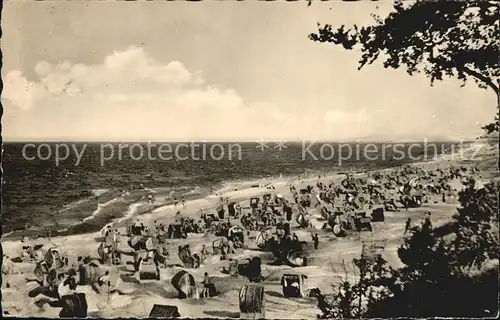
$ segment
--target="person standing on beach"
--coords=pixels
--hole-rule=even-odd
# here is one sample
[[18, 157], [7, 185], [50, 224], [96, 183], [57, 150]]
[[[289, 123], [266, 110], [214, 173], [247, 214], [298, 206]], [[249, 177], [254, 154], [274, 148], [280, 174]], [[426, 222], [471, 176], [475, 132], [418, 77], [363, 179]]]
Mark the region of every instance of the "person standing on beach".
[[322, 201], [321, 197], [321, 193], [317, 193], [316, 195], [316, 199], [317, 201], [315, 205], [315, 208], [321, 205]]
[[174, 207], [177, 207], [178, 201], [176, 197], [174, 197]]
[[242, 213], [242, 209], [239, 203], [236, 203], [235, 206], [236, 215], [235, 219], [236, 218], [240, 217]]
[[200, 252], [201, 256], [201, 261], [203, 262], [209, 254], [208, 250], [206, 249], [206, 245], [204, 244], [203, 243], [202, 248]]
[[181, 197], [182, 206], [185, 208], [186, 207], [185, 202], [185, 201], [184, 197]]
[[405, 227], [404, 235], [411, 230], [411, 218], [408, 218], [406, 222]]
[[193, 257], [194, 263], [194, 268], [199, 268], [201, 264], [201, 260], [200, 256], [196, 253], [194, 253], [192, 257]]
[[427, 212], [424, 218], [424, 222], [422, 228], [424, 230], [428, 231], [432, 228], [432, 224], [430, 219], [431, 217], [431, 213], [429, 212]]
[[288, 202], [285, 206], [284, 210], [286, 215], [286, 219], [287, 221], [291, 221], [292, 217], [292, 210], [291, 206], [288, 205]]
[[204, 287], [203, 293], [203, 297], [209, 297], [210, 295], [210, 287], [211, 281], [209, 276], [207, 272], [205, 272], [204, 275], [204, 279], [202, 283]]
[[228, 254], [227, 250], [225, 246], [222, 246], [221, 251], [221, 255], [220, 260], [227, 260], [227, 254]]
[[402, 201], [400, 202], [402, 202], [406, 211], [408, 210], [409, 206], [409, 200], [408, 196], [403, 196], [401, 197]]
[[314, 249], [317, 250], [319, 246], [319, 237], [317, 233], [312, 237], [313, 239], [314, 245]]
[[10, 288], [10, 283], [9, 281], [10, 277], [13, 273], [14, 266], [12, 262], [9, 257], [10, 256], [4, 255], [3, 256], [3, 262], [1, 267], [2, 275], [2, 287], [5, 286], [6, 288]]

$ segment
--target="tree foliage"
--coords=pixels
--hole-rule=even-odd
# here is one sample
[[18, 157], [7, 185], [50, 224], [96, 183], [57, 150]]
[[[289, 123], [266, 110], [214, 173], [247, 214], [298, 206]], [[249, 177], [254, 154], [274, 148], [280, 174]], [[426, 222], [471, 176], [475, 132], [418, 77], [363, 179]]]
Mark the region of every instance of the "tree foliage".
[[[348, 50], [361, 49], [361, 58], [359, 62], [359, 70], [379, 59], [383, 59], [384, 68], [405, 68], [409, 76], [421, 71], [430, 78], [431, 84], [446, 77], [458, 78], [464, 82], [471, 78], [482, 88], [491, 88], [498, 96], [497, 112], [500, 108], [499, 75], [499, 43], [500, 35], [498, 17], [499, 0], [487, 0], [438, 1], [418, 0], [409, 4], [401, 1], [395, 3], [393, 11], [385, 19], [373, 14], [374, 25], [360, 27], [355, 25], [348, 29], [343, 25], [335, 29], [330, 24], [318, 25], [318, 32], [309, 35], [310, 40], [338, 45]], [[499, 130], [498, 113], [493, 123], [483, 127], [488, 133]]]
[[405, 238], [398, 251], [398, 255], [404, 266], [398, 269], [393, 269], [380, 257], [370, 262], [362, 259], [354, 260], [359, 275], [355, 281], [344, 278], [335, 286], [333, 302], [322, 309], [322, 318], [357, 317], [458, 317], [481, 317], [494, 316], [498, 311], [498, 249], [500, 245], [498, 237], [498, 207], [500, 187], [498, 183], [491, 183], [480, 189], [473, 187], [475, 182], [471, 181], [459, 195], [461, 205], [451, 224], [436, 228], [429, 228], [424, 225], [412, 228], [410, 237]]

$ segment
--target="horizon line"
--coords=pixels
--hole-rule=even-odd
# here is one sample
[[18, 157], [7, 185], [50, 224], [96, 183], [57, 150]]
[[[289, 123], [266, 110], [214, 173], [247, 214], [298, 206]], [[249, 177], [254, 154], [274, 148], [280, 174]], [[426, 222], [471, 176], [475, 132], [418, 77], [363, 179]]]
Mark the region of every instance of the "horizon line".
[[273, 142], [296, 143], [327, 143], [331, 142], [336, 143], [413, 143], [425, 142], [429, 141], [436, 142], [451, 142], [455, 143], [462, 142], [473, 142], [477, 140], [477, 138], [460, 139], [437, 139], [422, 138], [424, 139], [396, 139], [392, 140], [386, 139], [375, 140], [363, 139], [341, 139], [337, 140], [329, 139], [311, 139], [275, 140], [216, 140], [196, 140], [196, 139], [180, 141], [168, 140], [163, 141], [145, 140], [95, 140], [89, 139], [91, 140], [51, 139], [44, 140], [36, 139], [30, 140], [26, 139], [12, 140], [3, 139], [3, 144], [24, 143], [33, 143], [37, 144], [48, 143], [83, 143], [102, 144], [107, 143], [111, 144], [130, 143], [141, 144], [170, 143], [174, 144], [189, 143], [256, 143], [265, 142], [269, 143]]

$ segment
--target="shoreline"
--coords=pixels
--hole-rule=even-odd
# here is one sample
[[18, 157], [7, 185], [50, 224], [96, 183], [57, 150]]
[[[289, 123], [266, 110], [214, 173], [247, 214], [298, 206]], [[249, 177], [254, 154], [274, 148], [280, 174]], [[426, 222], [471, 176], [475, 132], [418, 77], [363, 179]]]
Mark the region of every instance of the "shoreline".
[[[206, 190], [189, 199], [186, 199], [186, 208], [198, 207], [205, 209], [215, 206], [218, 201], [220, 196], [243, 200], [256, 195], [260, 195], [267, 192], [279, 192], [278, 190], [287, 187], [291, 182], [296, 183], [308, 183], [318, 180], [318, 175], [309, 174], [305, 177], [301, 175], [281, 175], [277, 177], [267, 177], [264, 179], [242, 179], [238, 181], [231, 181], [223, 182], [220, 188], [216, 189], [211, 193]], [[154, 217], [163, 217], [173, 215], [175, 209], [184, 209], [180, 205], [174, 209], [173, 200], [150, 204], [146, 201], [138, 201], [128, 204], [126, 212], [120, 217], [115, 218], [95, 228], [95, 231], [73, 232], [68, 232], [69, 228], [65, 228], [61, 231], [53, 233], [51, 238], [72, 237], [91, 235], [98, 233], [106, 225], [113, 225], [119, 228], [126, 222], [136, 217], [142, 220], [150, 220]], [[347, 171], [343, 170], [332, 170], [327, 173], [322, 173], [321, 178], [330, 181], [335, 181], [343, 177]], [[21, 237], [20, 233], [28, 232], [28, 230], [17, 230], [2, 236], [4, 242], [12, 242], [19, 241]], [[398, 166], [377, 169], [371, 170], [361, 170], [354, 175], [361, 175], [371, 172], [390, 170], [395, 170]], [[96, 222], [100, 219], [98, 214], [95, 216], [86, 216], [87, 221], [82, 221], [82, 224], [86, 222]], [[271, 191], [265, 187], [270, 184], [278, 188]], [[117, 202], [120, 197], [116, 197], [106, 202], [109, 203]], [[145, 211], [138, 210], [142, 205], [147, 207]], [[71, 227], [70, 229], [77, 228], [80, 224]], [[188, 193], [196, 189], [194, 188], [186, 193]], [[254, 186], [259, 183], [259, 187]], [[43, 229], [39, 233], [43, 233]]]
[[[269, 191], [265, 187], [270, 184], [288, 185], [286, 182], [295, 181], [297, 176], [290, 175], [286, 179], [284, 175], [277, 178], [272, 177], [263, 179], [242, 179], [238, 181], [229, 181], [222, 183], [219, 188], [213, 189], [213, 193], [201, 187], [194, 187], [183, 194], [192, 197], [186, 197], [186, 207], [192, 207], [193, 202], [197, 208], [200, 202], [206, 202], [208, 208], [215, 201], [219, 201], [220, 196], [231, 196], [232, 193], [238, 193], [245, 192], [244, 199], [256, 193], [262, 193]], [[120, 217], [115, 218], [101, 225], [96, 231], [78, 232], [71, 232], [67, 233], [69, 228], [65, 228], [56, 232], [52, 232], [51, 238], [56, 239], [62, 237], [74, 237], [97, 234], [105, 225], [116, 225], [119, 227], [128, 220], [138, 217], [141, 219], [146, 219], [150, 216], [163, 215], [169, 211], [173, 213], [174, 208], [172, 200], [167, 201], [166, 199], [157, 203], [149, 204], [147, 200], [132, 202], [127, 207], [127, 211]], [[19, 241], [23, 233], [36, 233], [43, 234], [44, 228], [34, 230], [25, 229], [23, 230], [15, 230], [5, 234], [2, 237], [3, 242], [14, 242]], [[83, 219], [82, 224], [86, 222], [97, 222], [102, 208], [118, 202], [119, 196], [105, 202], [106, 206], [100, 203], [100, 207]], [[137, 210], [143, 205], [147, 207], [145, 211]], [[261, 187], [254, 187], [255, 184], [261, 184]], [[164, 195], [159, 198], [167, 198], [169, 195]], [[193, 191], [200, 190], [203, 192], [193, 193]], [[182, 209], [180, 202], [178, 208]], [[81, 224], [70, 227], [75, 228]], [[156, 188], [144, 188], [154, 190]], [[312, 178], [317, 180], [317, 177]]]
[[[180, 187], [181, 194], [174, 195], [179, 199], [180, 196], [186, 198], [186, 206], [193, 201], [197, 203], [206, 200], [208, 206], [212, 205], [214, 200], [218, 200], [220, 196], [228, 197], [245, 198], [271, 191], [265, 188], [270, 185], [285, 187], [292, 183], [300, 183], [319, 179], [317, 174], [321, 175], [321, 179], [335, 180], [349, 172], [357, 176], [377, 172], [391, 171], [405, 165], [416, 166], [434, 165], [438, 163], [449, 164], [456, 161], [451, 154], [441, 154], [428, 160], [409, 163], [388, 165], [378, 168], [371, 168], [367, 170], [361, 170], [361, 168], [334, 167], [329, 170], [316, 170], [313, 174], [310, 170], [304, 169], [302, 174], [280, 174], [279, 176], [253, 177], [247, 179], [227, 180], [219, 183], [215, 183], [213, 187], [203, 186]], [[97, 232], [106, 225], [120, 225], [135, 217], [141, 217], [146, 218], [151, 215], [155, 216], [160, 213], [173, 210], [172, 189], [160, 186], [158, 187], [148, 187], [141, 190], [130, 190], [138, 193], [147, 191], [164, 200], [151, 204], [146, 200], [141, 199], [124, 204], [122, 195], [116, 196], [102, 204], [88, 216], [80, 219], [80, 223], [51, 232], [53, 238], [91, 234]], [[17, 241], [24, 235], [43, 234], [47, 229], [41, 228], [31, 229], [12, 230], [2, 235], [3, 241]], [[121, 199], [126, 208], [119, 216], [114, 216], [107, 220], [100, 215], [105, 208], [118, 204]], [[111, 191], [103, 189], [95, 189], [100, 195]], [[69, 231], [79, 227], [86, 230], [81, 232]], [[465, 146], [467, 150], [478, 142]], [[454, 152], [459, 155], [462, 150]], [[161, 191], [170, 190], [168, 194]], [[71, 202], [65, 206], [71, 206]], [[145, 207], [140, 211], [141, 206]]]

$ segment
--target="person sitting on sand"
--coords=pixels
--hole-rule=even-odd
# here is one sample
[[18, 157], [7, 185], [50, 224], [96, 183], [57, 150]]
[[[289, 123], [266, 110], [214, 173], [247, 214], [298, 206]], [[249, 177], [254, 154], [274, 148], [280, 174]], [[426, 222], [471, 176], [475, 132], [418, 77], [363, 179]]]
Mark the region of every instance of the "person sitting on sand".
[[135, 235], [139, 235], [141, 230], [140, 231], [141, 225], [140, 221], [141, 220], [137, 219], [136, 220], [130, 228], [132, 234]]
[[195, 223], [195, 232], [198, 233], [203, 233], [204, 231], [203, 226], [203, 222], [200, 220]]
[[108, 271], [106, 271], [103, 276], [101, 276], [98, 280], [97, 284], [102, 287], [103, 285], [108, 284], [109, 284], [110, 280], [110, 272]]
[[56, 282], [57, 288], [57, 294], [60, 301], [65, 296], [70, 296], [74, 294], [77, 286], [76, 278], [75, 280], [76, 272], [72, 269], [70, 269], [67, 274], [62, 273], [58, 275], [58, 278]]
[[279, 239], [283, 238], [285, 234], [285, 232], [282, 228], [278, 227], [276, 227], [276, 235], [277, 235]]
[[110, 283], [110, 275], [109, 271], [106, 271], [98, 280], [97, 282], [92, 284], [91, 286], [94, 291], [99, 294], [101, 294], [103, 290], [104, 286], [107, 286], [109, 291]]
[[160, 223], [158, 228], [160, 233], [162, 233], [162, 234], [166, 232], [165, 227], [166, 226], [162, 223]]
[[92, 260], [90, 256], [86, 256], [81, 260], [82, 262], [82, 264], [87, 264], [91, 262]]
[[222, 268], [222, 273], [229, 274], [232, 276], [237, 276], [238, 272], [238, 261], [231, 258], [228, 259], [229, 264], [227, 268], [224, 265]]
[[167, 259], [169, 258], [169, 253], [167, 248], [166, 247], [162, 247], [161, 251], [161, 255]]
[[181, 228], [180, 238], [183, 239], [187, 239], [187, 235], [188, 236], [185, 229], [183, 228]]
[[239, 237], [234, 237], [233, 240], [229, 242], [231, 247], [231, 243], [232, 241], [232, 247], [234, 251], [234, 248], [243, 248], [244, 246], [245, 245], [241, 242]]
[[78, 256], [76, 261], [72, 264], [72, 268], [76, 270], [79, 270], [80, 266], [83, 265], [83, 258], [82, 256]]
[[188, 244], [186, 244], [183, 248], [186, 250], [187, 256], [192, 256], [191, 249], [190, 250], [190, 245]]
[[69, 258], [66, 256], [62, 257], [61, 258], [62, 263], [63, 261], [63, 266], [68, 267], [69, 267]]

